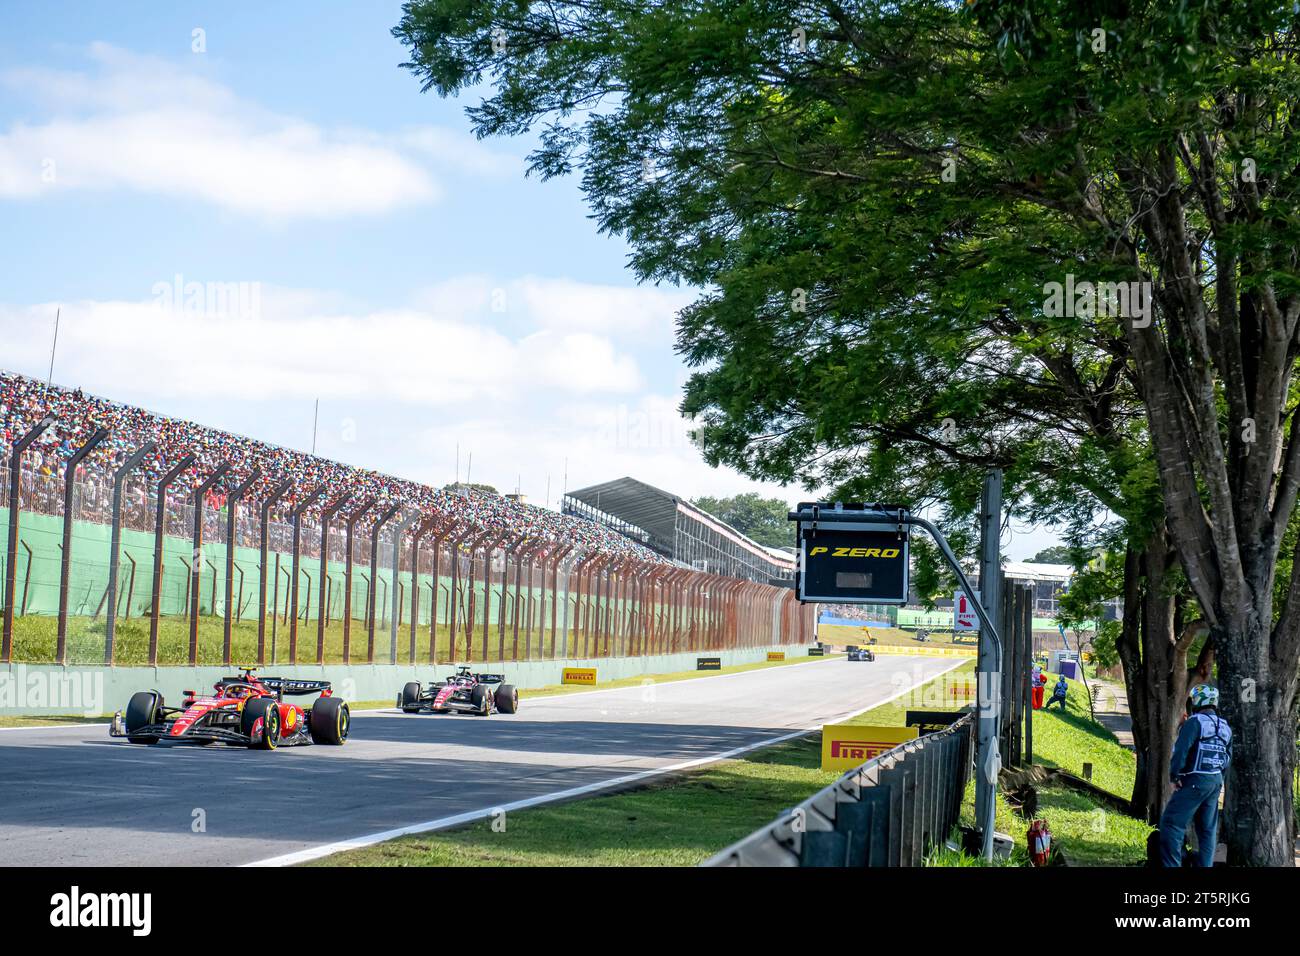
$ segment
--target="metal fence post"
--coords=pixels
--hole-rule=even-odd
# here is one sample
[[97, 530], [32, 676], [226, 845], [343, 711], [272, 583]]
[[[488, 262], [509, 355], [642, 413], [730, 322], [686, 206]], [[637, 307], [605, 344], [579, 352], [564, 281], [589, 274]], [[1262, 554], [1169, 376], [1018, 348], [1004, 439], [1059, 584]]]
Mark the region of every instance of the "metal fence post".
[[108, 590], [109, 598], [107, 606], [105, 636], [105, 665], [113, 665], [115, 652], [115, 630], [117, 607], [117, 588], [120, 563], [122, 508], [122, 498], [125, 480], [128, 476], [156, 447], [155, 442], [147, 442], [131, 455], [122, 466], [115, 471], [113, 478], [112, 522], [110, 536], [109, 573]]
[[236, 528], [239, 504], [261, 475], [260, 468], [255, 467], [241, 484], [230, 493], [227, 500], [227, 526], [224, 594], [223, 653], [223, 664], [228, 666], [231, 662], [234, 610], [231, 605], [234, 599], [233, 582]]
[[412, 585], [411, 592], [410, 640], [409, 657], [409, 663], [415, 664], [417, 653], [416, 648], [417, 640], [419, 609], [419, 568], [420, 546], [421, 541], [428, 531], [432, 529], [436, 523], [436, 518], [430, 517], [421, 521], [413, 534], [411, 548]]
[[65, 465], [64, 483], [61, 560], [57, 631], [56, 660], [59, 665], [66, 664], [66, 651], [68, 612], [68, 594], [70, 578], [73, 520], [73, 499], [76, 470], [80, 464], [109, 434], [108, 430], [101, 427], [79, 448], [74, 452]]
[[[370, 563], [371, 581], [368, 595], [367, 648], [367, 663], [374, 664], [375, 629], [377, 622], [378, 567], [379, 539], [382, 528], [400, 509], [400, 504], [394, 504], [389, 507], [377, 518], [372, 527]], [[395, 568], [394, 583], [397, 577]]]
[[[393, 547], [393, 585], [391, 591], [390, 650], [390, 664], [396, 665], [401, 596], [398, 584], [401, 575], [400, 568], [400, 560], [404, 535], [420, 516], [417, 510], [404, 515], [395, 529]], [[415, 593], [418, 577], [418, 568], [412, 568], [412, 588]]]
[[162, 597], [161, 592], [164, 558], [164, 537], [166, 529], [166, 496], [168, 488], [181, 474], [192, 466], [198, 458], [193, 454], [187, 454], [161, 478], [157, 487], [155, 522], [154, 558], [152, 580], [149, 656], [149, 666], [157, 666], [157, 660], [159, 625]]
[[43, 419], [30, 429], [13, 444], [10, 457], [8, 530], [4, 590], [3, 634], [0, 638], [0, 663], [10, 663], [12, 654], [14, 609], [16, 593], [16, 574], [19, 531], [19, 515], [21, 508], [21, 464], [24, 453], [56, 420], [48, 413]]
[[[271, 508], [295, 485], [291, 479], [285, 479], [262, 500], [260, 507], [260, 548], [258, 636], [257, 663], [261, 665], [266, 663], [265, 646], [265, 629], [267, 613], [267, 597], [268, 575], [272, 573], [269, 564], [269, 517]], [[275, 574], [275, 586], [278, 591], [279, 568], [277, 551]], [[277, 607], [274, 612], [278, 615], [278, 598]]]
[[210, 476], [193, 491], [194, 522], [193, 527], [189, 633], [189, 664], [194, 667], [197, 663], [198, 637], [198, 624], [201, 586], [203, 542], [203, 500], [206, 493], [232, 468], [229, 462], [221, 462]]
[[353, 496], [353, 492], [346, 492], [325, 507], [321, 514], [320, 557], [318, 594], [317, 652], [316, 664], [324, 664], [326, 620], [328, 615], [329, 591], [328, 577], [329, 559], [329, 542], [328, 538], [330, 522], [338, 512]]
[[290, 605], [289, 625], [290, 629], [290, 645], [289, 656], [291, 664], [297, 664], [297, 645], [300, 583], [301, 549], [301, 519], [307, 509], [314, 505], [325, 490], [325, 485], [318, 485], [304, 496], [291, 510], [292, 534]]
[[353, 574], [354, 566], [354, 528], [358, 520], [371, 510], [375, 503], [375, 498], [369, 498], [360, 507], [349, 514], [345, 522], [345, 572], [343, 622], [343, 663], [350, 663], [350, 637], [352, 618]]

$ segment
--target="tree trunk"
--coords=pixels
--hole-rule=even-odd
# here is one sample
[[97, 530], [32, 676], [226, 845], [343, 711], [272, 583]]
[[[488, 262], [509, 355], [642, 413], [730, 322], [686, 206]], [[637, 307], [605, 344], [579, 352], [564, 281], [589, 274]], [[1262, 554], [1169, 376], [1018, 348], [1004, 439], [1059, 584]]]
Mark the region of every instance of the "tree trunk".
[[1292, 782], [1295, 765], [1295, 661], [1272, 662], [1268, 653], [1267, 624], [1252, 612], [1214, 631], [1219, 665], [1220, 710], [1233, 731], [1233, 757], [1226, 781], [1221, 837], [1227, 843], [1230, 865], [1294, 866], [1295, 840]]

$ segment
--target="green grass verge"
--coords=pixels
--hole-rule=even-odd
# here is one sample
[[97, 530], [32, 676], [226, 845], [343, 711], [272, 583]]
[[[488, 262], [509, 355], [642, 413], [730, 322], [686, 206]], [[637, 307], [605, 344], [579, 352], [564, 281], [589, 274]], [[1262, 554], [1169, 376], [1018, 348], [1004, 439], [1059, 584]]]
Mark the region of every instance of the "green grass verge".
[[54, 715], [56, 716], [0, 716], [0, 728], [53, 726], [106, 723], [110, 721], [112, 717], [106, 716]]
[[[820, 770], [820, 734], [815, 732], [788, 742], [656, 781], [633, 790], [571, 802], [541, 806], [508, 815], [500, 833], [487, 821], [447, 831], [399, 838], [375, 846], [333, 855], [309, 865], [384, 866], [683, 866], [696, 865], [724, 847], [764, 825], [841, 775]], [[854, 719], [867, 724], [902, 723], [903, 703], [893, 702], [870, 710]], [[679, 680], [710, 673], [685, 672]], [[778, 666], [763, 663], [733, 670]]]
[[[1145, 822], [1118, 812], [1078, 791], [1062, 786], [1039, 786], [1037, 818], [1047, 820], [1055, 842], [1072, 866], [1140, 866], [1145, 862], [1147, 837], [1152, 828]], [[1091, 720], [1085, 687], [1078, 681], [1070, 683], [1066, 712], [1040, 710], [1033, 714], [1034, 762], [1082, 776], [1083, 763], [1093, 764], [1092, 783], [1125, 800], [1129, 798], [1134, 781], [1136, 760], [1132, 752], [1121, 746], [1109, 731]], [[1026, 836], [1030, 821], [1013, 811], [999, 792], [995, 827], [1013, 838], [1013, 858], [1002, 865], [1027, 865]], [[983, 861], [944, 849], [932, 854], [928, 866], [979, 866]], [[974, 825], [974, 783], [967, 787], [961, 821], [968, 826]]]
[[[15, 618], [13, 658], [14, 663], [51, 663], [57, 659], [57, 617], [28, 615]], [[69, 664], [103, 664], [106, 626], [103, 617], [70, 616], [65, 646]], [[509, 662], [516, 659], [514, 638], [508, 628], [503, 645], [496, 623], [490, 625], [485, 649], [481, 621], [468, 645], [462, 627], [457, 641], [456, 660], [480, 663]], [[148, 661], [150, 623], [147, 618], [118, 619], [116, 623], [114, 661], [118, 666], [145, 665]], [[190, 627], [188, 617], [164, 617], [159, 620], [158, 664], [164, 666], [187, 665], [189, 661]], [[197, 659], [198, 665], [220, 665], [223, 659], [224, 623], [221, 617], [201, 615], [198, 622]], [[233, 623], [231, 661], [238, 664], [257, 660], [258, 629], [256, 618]], [[269, 617], [265, 632], [267, 663], [291, 664], [290, 648], [291, 626], [280, 617], [272, 627]], [[318, 633], [316, 620], [300, 621], [297, 636], [297, 663], [316, 663]], [[517, 659], [550, 657], [551, 634], [521, 633]], [[341, 621], [331, 621], [325, 629], [323, 663], [334, 664], [343, 662], [343, 627]], [[353, 663], [366, 662], [369, 636], [364, 621], [354, 620], [349, 632], [350, 656]], [[390, 643], [390, 624], [382, 619], [375, 633], [375, 655], [386, 661]], [[451, 657], [450, 630], [442, 623], [437, 628], [436, 660], [446, 663]], [[416, 663], [429, 663], [429, 627], [426, 622], [417, 629]], [[581, 633], [571, 633], [569, 643], [584, 657], [610, 656], [604, 647], [586, 649]], [[399, 625], [398, 639], [399, 657], [409, 653], [410, 631], [408, 621]], [[556, 646], [564, 646], [562, 633]]]

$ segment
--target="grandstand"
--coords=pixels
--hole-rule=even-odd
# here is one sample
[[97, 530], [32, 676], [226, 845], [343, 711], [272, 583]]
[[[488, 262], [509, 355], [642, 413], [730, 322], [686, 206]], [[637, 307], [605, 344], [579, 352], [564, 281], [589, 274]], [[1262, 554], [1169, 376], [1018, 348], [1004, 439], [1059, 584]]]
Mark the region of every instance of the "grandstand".
[[[413, 663], [623, 655], [804, 641], [812, 623], [787, 589], [755, 584], [740, 590], [715, 586], [714, 575], [680, 571], [662, 553], [601, 522], [528, 505], [520, 498], [467, 489], [440, 489], [280, 447], [0, 371], [0, 512], [10, 534], [3, 557], [4, 635], [0, 661], [189, 663], [249, 660], [376, 661], [376, 635], [388, 631], [384, 658], [398, 662], [398, 630], [408, 631], [401, 656]], [[365, 636], [357, 649], [349, 642], [354, 621]], [[276, 641], [281, 630], [288, 630], [287, 656]], [[57, 618], [57, 632], [40, 621]]]
[[629, 477], [626, 477], [566, 493], [562, 507], [565, 514], [589, 519], [623, 535], [630, 541], [649, 549], [681, 566], [739, 579], [785, 586], [792, 584], [796, 565], [795, 554], [760, 545], [723, 521], [701, 510], [680, 497]]

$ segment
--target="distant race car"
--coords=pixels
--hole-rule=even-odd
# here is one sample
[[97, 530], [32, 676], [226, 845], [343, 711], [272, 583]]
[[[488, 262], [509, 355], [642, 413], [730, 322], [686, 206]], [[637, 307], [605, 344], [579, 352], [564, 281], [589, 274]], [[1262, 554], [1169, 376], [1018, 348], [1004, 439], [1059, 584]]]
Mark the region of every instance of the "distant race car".
[[847, 648], [847, 659], [850, 661], [875, 661], [875, 655], [870, 647], [851, 646]]
[[[181, 708], [166, 706], [162, 694], [155, 690], [138, 692], [132, 696], [125, 711], [116, 712], [109, 733], [135, 744], [186, 743], [204, 745], [216, 742], [267, 750], [310, 743], [344, 745], [351, 725], [348, 704], [333, 695], [328, 681], [256, 677], [254, 667], [245, 667], [241, 675], [216, 682], [213, 695], [201, 696], [193, 691], [185, 690]], [[285, 702], [283, 697], [312, 695], [321, 695], [307, 707]]]
[[507, 683], [503, 674], [473, 673], [469, 666], [461, 666], [453, 676], [444, 681], [432, 681], [424, 687], [416, 681], [406, 683], [398, 695], [396, 705], [405, 713], [418, 713], [424, 711], [436, 713], [464, 713], [487, 717], [494, 711], [507, 714], [515, 714], [519, 706], [519, 695], [515, 686]]

